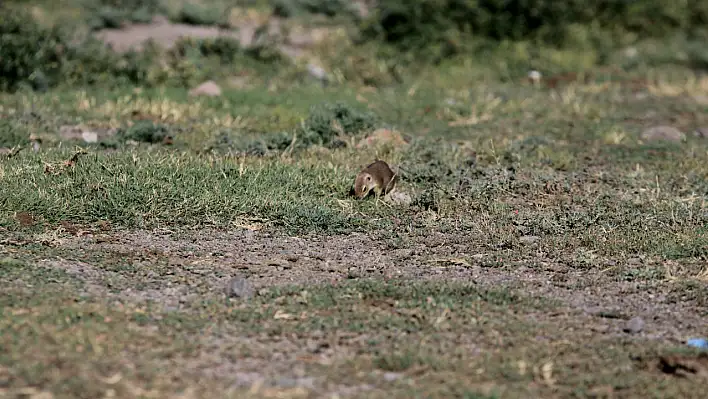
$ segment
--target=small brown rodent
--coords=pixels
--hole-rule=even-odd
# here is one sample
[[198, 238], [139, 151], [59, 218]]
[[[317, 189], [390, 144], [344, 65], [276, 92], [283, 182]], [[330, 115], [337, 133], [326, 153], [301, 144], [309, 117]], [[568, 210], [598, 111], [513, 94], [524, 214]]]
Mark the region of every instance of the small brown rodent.
[[390, 193], [394, 190], [397, 180], [397, 176], [391, 169], [387, 163], [381, 160], [377, 160], [366, 167], [357, 174], [354, 185], [349, 193], [359, 199], [363, 199], [373, 192], [377, 197]]

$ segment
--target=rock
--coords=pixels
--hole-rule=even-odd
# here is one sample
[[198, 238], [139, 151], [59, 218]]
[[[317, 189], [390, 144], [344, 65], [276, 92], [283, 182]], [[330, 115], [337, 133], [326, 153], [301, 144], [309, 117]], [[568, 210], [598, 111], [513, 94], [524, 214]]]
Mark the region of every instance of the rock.
[[32, 144], [33, 150], [36, 152], [40, 150], [42, 141], [43, 141], [41, 137], [35, 134], [30, 134], [29, 138]]
[[376, 147], [387, 144], [397, 147], [404, 146], [408, 144], [401, 133], [397, 131], [382, 128], [376, 130], [370, 135], [360, 141], [356, 146], [356, 148]]
[[412, 201], [412, 200], [411, 196], [403, 192], [398, 191], [394, 191], [388, 195], [389, 200], [393, 203], [399, 205], [410, 205]]
[[519, 238], [519, 241], [524, 244], [532, 244], [537, 242], [542, 239], [541, 238], [541, 237], [529, 235], [526, 235]]
[[59, 128], [59, 134], [62, 139], [69, 140], [75, 140], [82, 139], [83, 130], [80, 126], [68, 125], [64, 125]]
[[685, 140], [686, 136], [684, 133], [673, 127], [669, 126], [657, 126], [644, 130], [641, 134], [641, 138], [648, 141], [663, 141], [680, 142]]
[[636, 47], [633, 47], [632, 46], [625, 48], [624, 51], [625, 56], [629, 58], [634, 58], [638, 55], [638, 51]]
[[166, 16], [158, 14], [156, 15], [154, 15], [152, 19], [152, 24], [157, 25], [165, 25], [170, 23], [169, 19]]
[[210, 80], [203, 83], [189, 91], [189, 96], [212, 96], [210, 97], [219, 96], [222, 94], [221, 89], [214, 81]]
[[365, 0], [354, 1], [353, 7], [362, 19], [366, 19], [369, 16], [370, 12], [369, 6]]
[[693, 134], [694, 134], [695, 137], [704, 138], [708, 138], [708, 127], [703, 127], [696, 129]]
[[708, 95], [698, 94], [699, 95], [694, 95], [693, 98], [696, 102], [702, 105], [708, 105]]
[[631, 266], [639, 266], [643, 263], [641, 258], [633, 257], [635, 258], [631, 258], [627, 259], [627, 264]]
[[310, 75], [317, 79], [321, 81], [326, 82], [330, 79], [329, 78], [325, 70], [321, 67], [311, 63], [307, 64], [307, 70]]
[[83, 140], [88, 143], [94, 143], [98, 142], [98, 134], [95, 132], [90, 131], [86, 131], [81, 134]]
[[401, 373], [391, 372], [387, 372], [383, 374], [383, 379], [388, 382], [392, 382], [397, 380], [401, 378], [402, 376], [402, 374]]
[[640, 317], [634, 317], [628, 321], [623, 329], [625, 333], [635, 334], [639, 333], [643, 330], [644, 326], [644, 320]]
[[539, 83], [542, 77], [542, 75], [540, 72], [535, 70], [532, 70], [528, 72], [528, 78], [532, 83], [537, 84]]
[[114, 135], [117, 131], [117, 129], [111, 129], [99, 128], [95, 130], [89, 129], [81, 125], [64, 125], [59, 128], [59, 135], [62, 140], [81, 140], [87, 143], [96, 143], [103, 139]]
[[249, 299], [253, 297], [254, 291], [249, 281], [242, 277], [235, 277], [230, 280], [227, 285], [225, 292], [228, 298], [234, 298]]

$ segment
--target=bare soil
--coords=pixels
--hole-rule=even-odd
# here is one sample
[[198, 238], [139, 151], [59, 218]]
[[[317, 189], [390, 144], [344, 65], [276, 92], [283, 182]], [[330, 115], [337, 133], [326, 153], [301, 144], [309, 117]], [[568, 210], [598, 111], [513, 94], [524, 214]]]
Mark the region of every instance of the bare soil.
[[[452, 330], [434, 338], [448, 340], [468, 355], [485, 353], [503, 356], [509, 345], [529, 351], [533, 339], [540, 345], [565, 345], [568, 349], [555, 354], [561, 358], [569, 356], [578, 364], [593, 363], [586, 355], [573, 355], [572, 347], [602, 346], [604, 342], [624, 342], [631, 347], [682, 345], [688, 337], [705, 334], [705, 308], [690, 300], [671, 301], [672, 283], [663, 279], [627, 281], [610, 272], [618, 268], [645, 268], [655, 260], [618, 260], [605, 270], [575, 267], [572, 260], [546, 259], [540, 243], [533, 251], [507, 251], [504, 266], [495, 266], [501, 252], [481, 250], [472, 233], [432, 233], [427, 236], [404, 236], [405, 246], [398, 248], [388, 240], [363, 234], [337, 237], [291, 237], [246, 229], [228, 231], [206, 230], [185, 232], [159, 231], [133, 231], [68, 238], [56, 245], [66, 256], [41, 261], [43, 267], [63, 270], [84, 282], [85, 295], [107, 298], [115, 306], [150, 306], [159, 312], [197, 313], [205, 301], [224, 301], [224, 287], [233, 276], [245, 276], [258, 293], [284, 286], [314, 287], [359, 279], [399, 279], [461, 281], [473, 283], [481, 289], [507, 289], [520, 296], [552, 301], [553, 311], [538, 309], [514, 314], [514, 321], [500, 319], [501, 327], [485, 327], [475, 336], [466, 336]], [[408, 370], [405, 374], [375, 369], [344, 384], [332, 366], [346, 364], [364, 349], [369, 333], [330, 335], [327, 331], [273, 335], [266, 333], [244, 333], [237, 324], [227, 324], [194, 337], [198, 350], [190, 358], [177, 362], [185, 373], [195, 379], [210, 378], [218, 386], [263, 397], [376, 397], [385, 395], [380, 382], [415, 378]], [[649, 376], [662, 374], [657, 366], [645, 359], [620, 358], [611, 373], [635, 373], [641, 370]], [[120, 269], [107, 259], [131, 258], [132, 269]], [[627, 331], [628, 319], [640, 317], [645, 325], [637, 331]], [[499, 389], [499, 385], [478, 383], [477, 391]], [[539, 397], [565, 397], [567, 390], [549, 396], [529, 387]], [[175, 362], [155, 361], [152, 367], [174, 367]], [[106, 254], [106, 258], [91, 258], [97, 254]], [[501, 333], [503, 324], [512, 329]]]

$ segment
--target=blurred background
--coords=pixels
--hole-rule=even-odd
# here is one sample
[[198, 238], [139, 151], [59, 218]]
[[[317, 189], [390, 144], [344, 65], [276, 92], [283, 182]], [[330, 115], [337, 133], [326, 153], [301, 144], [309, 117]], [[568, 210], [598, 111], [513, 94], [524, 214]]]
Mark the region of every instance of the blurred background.
[[23, 87], [39, 90], [61, 85], [123, 85], [191, 87], [210, 79], [233, 87], [262, 83], [273, 85], [315, 81], [331, 83], [382, 86], [408, 81], [431, 67], [459, 69], [450, 79], [489, 80], [505, 81], [540, 77], [550, 86], [564, 80], [613, 79], [627, 75], [661, 71], [669, 75], [706, 70], [708, 66], [708, 2], [703, 0], [597, 0], [350, 0], [217, 0], [213, 1], [155, 0], [4, 0], [0, 24], [0, 89], [8, 92]]

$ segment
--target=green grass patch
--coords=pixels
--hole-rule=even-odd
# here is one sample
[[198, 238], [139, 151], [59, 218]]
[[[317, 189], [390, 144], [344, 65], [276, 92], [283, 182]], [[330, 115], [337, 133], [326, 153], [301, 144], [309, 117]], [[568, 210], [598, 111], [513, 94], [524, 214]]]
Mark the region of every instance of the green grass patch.
[[52, 152], [51, 158], [28, 153], [3, 163], [2, 183], [4, 190], [0, 201], [3, 205], [3, 225], [12, 225], [12, 212], [21, 211], [28, 212], [53, 224], [63, 220], [85, 223], [106, 220], [128, 227], [227, 224], [243, 217], [257, 217], [264, 218], [288, 229], [327, 232], [343, 232], [362, 225], [363, 221], [350, 217], [337, 207], [335, 200], [346, 196], [348, 177], [340, 170], [323, 167], [308, 167], [284, 164], [271, 160], [242, 165], [235, 159], [213, 158], [163, 152], [141, 153], [93, 154], [80, 158], [74, 168], [56, 174], [44, 172], [44, 162], [60, 164], [71, 155], [68, 151]]

